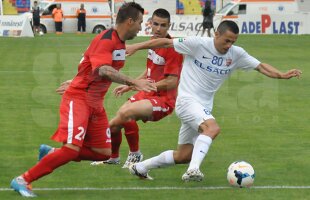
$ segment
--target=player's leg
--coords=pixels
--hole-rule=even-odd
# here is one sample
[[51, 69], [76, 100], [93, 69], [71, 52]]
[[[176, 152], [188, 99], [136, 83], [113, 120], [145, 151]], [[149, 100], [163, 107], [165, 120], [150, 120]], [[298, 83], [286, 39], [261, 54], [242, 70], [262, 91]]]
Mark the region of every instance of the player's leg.
[[80, 148], [80, 147], [73, 144], [66, 144], [61, 147], [61, 148], [54, 152], [49, 154], [43, 158], [37, 164], [22, 175], [26, 182], [30, 183], [50, 173], [57, 168], [67, 163], [76, 159], [79, 154]]
[[130, 152], [138, 152], [139, 150], [139, 127], [136, 121], [137, 120], [131, 120], [123, 124], [125, 134], [127, 142], [128, 143]]
[[77, 33], [81, 33], [81, 24], [80, 20], [78, 20], [77, 25]]
[[16, 191], [20, 193], [22, 196], [29, 197], [34, 197], [36, 196], [32, 191], [31, 183], [36, 180], [44, 176], [49, 174], [59, 167], [77, 158], [79, 154], [79, 147], [71, 144], [65, 144], [63, 147], [58, 150], [45, 156], [44, 158], [31, 168], [23, 174], [13, 179], [11, 183], [11, 187]]
[[220, 131], [219, 127], [214, 119], [209, 119], [205, 121], [199, 126], [199, 132], [201, 132], [194, 143], [193, 154], [192, 152], [191, 160], [189, 166], [187, 170], [182, 177], [182, 180], [187, 181], [200, 181], [202, 180], [204, 176], [200, 171], [200, 166], [205, 157], [206, 156], [211, 145], [213, 140], [218, 135]]
[[35, 33], [38, 34], [39, 34], [40, 30], [40, 18], [35, 18], [34, 24], [35, 28]]
[[37, 22], [36, 18], [33, 18], [32, 20], [33, 30], [34, 35], [35, 33], [36, 35], [37, 31], [36, 32], [37, 24], [36, 20]]
[[[110, 159], [107, 160], [103, 162], [95, 162], [91, 163], [91, 165], [108, 164], [120, 164], [120, 159], [119, 152], [120, 146], [122, 142], [122, 132], [121, 130], [123, 127], [121, 123], [121, 120], [119, 120], [119, 116], [117, 115], [109, 122], [111, 133], [111, 150], [112, 150]], [[131, 102], [127, 101], [123, 106]]]
[[85, 33], [86, 31], [86, 21], [84, 21], [86, 20], [82, 21], [82, 32]]
[[181, 101], [177, 103], [177, 108], [176, 110], [178, 115], [183, 122], [190, 125], [193, 132], [190, 134], [195, 134], [195, 132], [197, 136], [193, 142], [194, 146], [190, 164], [188, 169], [186, 173], [181, 177], [185, 181], [202, 181], [203, 175], [200, 171], [200, 166], [208, 151], [211, 145], [212, 141], [219, 133], [220, 129], [214, 118], [211, 113], [211, 109], [209, 109], [197, 102], [193, 101], [191, 103], [191, 107], [186, 106], [188, 102], [185, 101], [181, 102]]
[[140, 151], [139, 144], [139, 128], [137, 123], [136, 120], [131, 120], [123, 124], [124, 130], [124, 131], [129, 148], [129, 153], [125, 162], [122, 168], [128, 168], [131, 163], [135, 163], [140, 162], [143, 160], [143, 155]]
[[200, 166], [209, 149], [212, 142], [215, 138], [220, 132], [220, 129], [218, 125], [215, 120], [216, 119], [209, 119], [205, 121], [199, 126], [199, 130], [200, 134], [194, 144], [194, 147], [191, 161], [188, 170], [193, 169], [199, 169]]
[[110, 125], [111, 129], [119, 128], [119, 129], [123, 127], [123, 124], [131, 120], [143, 120], [147, 121], [152, 115], [153, 111], [153, 106], [150, 100], [144, 99], [141, 100], [132, 102], [129, 101], [124, 104], [118, 111], [115, 117], [110, 121]]
[[59, 23], [57, 22], [55, 22], [55, 30], [56, 34], [59, 34]]
[[[142, 119], [144, 122], [149, 121], [158, 121], [172, 113], [174, 108], [169, 105], [175, 103], [167, 102], [167, 98], [163, 97], [153, 96], [151, 97], [145, 97], [141, 100], [133, 102], [130, 104], [133, 108], [131, 109], [135, 111], [134, 117], [135, 116], [135, 120]], [[130, 148], [130, 153], [125, 164], [122, 168], [127, 168], [130, 163], [135, 163], [141, 161], [143, 157], [139, 150], [139, 140], [138, 127], [135, 121], [131, 120], [131, 121], [125, 123], [124, 125], [126, 138]]]
[[176, 164], [181, 164], [188, 163], [190, 160], [193, 147], [193, 145], [189, 144], [181, 144], [183, 145], [178, 145], [178, 146], [177, 150], [169, 150], [165, 151], [158, 155], [151, 158], [145, 160], [141, 162], [130, 165], [129, 168], [130, 173], [144, 179], [152, 179], [148, 174], [149, 170], [157, 168], [160, 168], [172, 166]]
[[119, 109], [116, 115], [110, 122], [111, 133], [112, 143], [112, 158], [119, 157], [119, 150], [121, 142], [121, 128], [125, 128], [125, 133], [127, 141], [131, 150], [127, 159], [128, 160], [127, 165], [125, 161], [125, 168], [126, 168], [130, 160], [137, 160], [138, 156], [141, 161], [141, 155], [138, 144], [139, 144], [139, 129], [137, 123], [136, 125], [136, 120], [141, 120], [139, 119], [147, 120], [152, 114], [153, 109], [152, 105], [149, 100], [141, 100], [133, 102], [128, 101]]
[[211, 28], [208, 28], [207, 33], [208, 33], [208, 37], [211, 37]]
[[148, 172], [150, 169], [167, 167], [170, 166], [177, 164], [181, 164], [188, 163], [191, 159], [192, 152], [193, 148], [193, 138], [197, 137], [197, 131], [192, 130], [191, 126], [187, 124], [182, 124], [179, 132], [178, 147], [176, 150], [168, 150], [159, 154], [159, 155], [135, 164], [129, 167], [130, 173], [138, 176], [141, 178], [148, 178]]
[[88, 121], [88, 106], [84, 102], [77, 100], [70, 100], [63, 98], [60, 107], [60, 121], [58, 129], [54, 135], [53, 134], [53, 139], [60, 142], [65, 143], [61, 148], [53, 152], [48, 154], [41, 159], [38, 163], [23, 174], [12, 181], [11, 186], [22, 195], [25, 196], [31, 194], [31, 190], [27, 190], [27, 185], [36, 180], [52, 172], [57, 168], [69, 162], [77, 159], [79, 154], [80, 148], [83, 144], [83, 140], [78, 140], [83, 137], [84, 131], [82, 133], [81, 130], [87, 130], [86, 129]]
[[78, 158], [79, 160], [102, 161], [109, 159], [111, 155], [111, 134], [110, 130], [107, 116], [105, 111], [103, 107], [95, 109], [92, 109], [92, 113], [89, 120], [87, 129], [87, 133], [85, 136], [83, 145], [81, 148], [80, 153]]

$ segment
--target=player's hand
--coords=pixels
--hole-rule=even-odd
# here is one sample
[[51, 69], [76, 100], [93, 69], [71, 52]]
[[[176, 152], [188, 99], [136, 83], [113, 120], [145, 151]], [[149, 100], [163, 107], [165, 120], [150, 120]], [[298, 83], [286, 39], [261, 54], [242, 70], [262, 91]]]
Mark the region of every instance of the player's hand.
[[289, 79], [293, 77], [295, 77], [299, 79], [301, 77], [302, 71], [297, 69], [292, 69], [288, 71], [282, 75], [282, 78], [285, 79]]
[[59, 86], [56, 90], [56, 93], [60, 94], [58, 95], [63, 95], [65, 91], [66, 91], [70, 84], [71, 84], [72, 80], [68, 80], [64, 82], [62, 84], [61, 82], [60, 88]]
[[117, 87], [113, 90], [113, 94], [117, 97], [120, 97], [121, 96], [125, 93], [131, 90], [131, 87], [126, 85], [121, 85]]
[[134, 54], [138, 49], [137, 49], [135, 44], [131, 44], [133, 45], [126, 45], [126, 56], [130, 56]]
[[134, 85], [132, 87], [133, 90], [143, 91], [148, 92], [157, 91], [157, 88], [154, 82], [151, 81], [146, 79], [141, 79], [137, 80], [134, 80]]

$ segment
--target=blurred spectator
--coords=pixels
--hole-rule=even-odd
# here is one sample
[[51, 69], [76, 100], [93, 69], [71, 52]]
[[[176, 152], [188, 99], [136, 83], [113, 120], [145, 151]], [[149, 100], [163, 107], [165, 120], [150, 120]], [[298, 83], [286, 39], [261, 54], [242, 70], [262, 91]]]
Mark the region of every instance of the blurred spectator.
[[86, 11], [84, 7], [84, 6], [83, 2], [80, 6], [80, 9], [78, 9], [76, 14], [78, 19], [78, 23], [77, 26], [78, 32], [76, 33], [85, 33], [86, 29]]
[[205, 5], [203, 11], [203, 19], [202, 26], [203, 28], [201, 37], [202, 36], [203, 36], [205, 32], [206, 28], [207, 29], [208, 37], [211, 37], [211, 30], [212, 28], [214, 32], [215, 31], [214, 28], [213, 24], [213, 20], [214, 12], [211, 7], [211, 2], [212, 1], [208, 0], [205, 3]]
[[39, 34], [40, 30], [40, 7], [38, 6], [38, 2], [36, 1], [34, 1], [34, 4], [32, 8], [31, 9], [32, 14], [33, 30], [34, 34]]
[[63, 12], [61, 8], [61, 4], [57, 4], [57, 7], [53, 9], [52, 16], [54, 20], [55, 24], [56, 34], [62, 34], [62, 26], [63, 16]]

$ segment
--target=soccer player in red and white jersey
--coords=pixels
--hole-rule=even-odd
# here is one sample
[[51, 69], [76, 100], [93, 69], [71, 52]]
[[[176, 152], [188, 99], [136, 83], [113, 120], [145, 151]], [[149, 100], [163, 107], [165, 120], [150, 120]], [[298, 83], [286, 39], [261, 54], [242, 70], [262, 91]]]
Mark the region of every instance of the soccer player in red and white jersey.
[[111, 154], [111, 142], [109, 125], [106, 113], [103, 104], [104, 97], [112, 82], [124, 84], [136, 89], [148, 92], [152, 91], [156, 91], [156, 86], [148, 80], [144, 79], [136, 80], [119, 73], [118, 70], [124, 66], [125, 56], [125, 41], [134, 38], [141, 29], [141, 24], [143, 20], [144, 9], [137, 3], [131, 2], [123, 4], [118, 13], [115, 28], [103, 32], [95, 37], [86, 51], [78, 67], [78, 72], [67, 90], [64, 94], [60, 106], [60, 122], [57, 131], [52, 137], [53, 140], [63, 143], [62, 147], [58, 149], [52, 148], [46, 145], [41, 145], [40, 149], [39, 162], [23, 174], [13, 179], [11, 183], [11, 187], [25, 197], [35, 197], [36, 195], [32, 192], [30, 183], [52, 172], [57, 168], [71, 161], [92, 160], [105, 160], [109, 158]]
[[[177, 87], [181, 71], [182, 63], [183, 59], [182, 55], [177, 53], [173, 48], [158, 48], [156, 49], [149, 49], [147, 58], [146, 69], [137, 79], [146, 78], [150, 80], [156, 84], [157, 90], [156, 92], [149, 92], [141, 91], [130, 97], [128, 101], [121, 106], [116, 115], [110, 122], [112, 145], [112, 154], [110, 159], [105, 161], [91, 163], [92, 165], [105, 164], [119, 164], [120, 162], [119, 153], [120, 145], [122, 141], [122, 136], [121, 129], [124, 128], [124, 132], [130, 149], [129, 154], [123, 168], [127, 168], [129, 164], [141, 161], [143, 156], [139, 148], [139, 128], [136, 121], [141, 119], [143, 122], [152, 121], [158, 121], [172, 113], [174, 109], [177, 93]], [[162, 38], [171, 38], [168, 32], [170, 25], [170, 15], [168, 11], [164, 9], [158, 9], [153, 12], [151, 23], [153, 36], [151, 39]], [[114, 89], [115, 96], [118, 96], [132, 89], [126, 85], [122, 85]]]

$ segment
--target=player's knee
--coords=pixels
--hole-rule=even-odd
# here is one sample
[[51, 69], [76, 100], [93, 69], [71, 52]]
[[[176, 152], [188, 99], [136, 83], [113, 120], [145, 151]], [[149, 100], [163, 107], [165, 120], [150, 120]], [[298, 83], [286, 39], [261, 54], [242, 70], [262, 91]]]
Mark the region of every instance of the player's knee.
[[132, 119], [133, 118], [131, 109], [129, 108], [124, 108], [120, 110], [119, 109], [118, 113], [117, 113], [121, 120], [125, 122]]
[[199, 128], [202, 133], [203, 134], [207, 135], [211, 137], [213, 139], [217, 136], [219, 135], [220, 131], [221, 131], [219, 126], [216, 124], [209, 125], [201, 124], [201, 126]]
[[115, 126], [112, 126], [110, 125], [111, 136], [112, 135], [115, 133], [118, 133], [120, 129], [119, 127], [114, 125]]
[[109, 123], [110, 128], [111, 132], [111, 134], [116, 133], [120, 131], [122, 127], [120, 124], [116, 123], [116, 120], [112, 119]]
[[219, 135], [220, 131], [221, 131], [219, 126], [215, 125], [217, 126], [214, 126], [210, 127], [207, 133], [211, 135], [208, 135], [213, 139], [214, 139]]
[[220, 132], [221, 131], [219, 126], [218, 125], [214, 125], [216, 126], [212, 126], [210, 129], [210, 133], [211, 131], [214, 135], [218, 135]]

